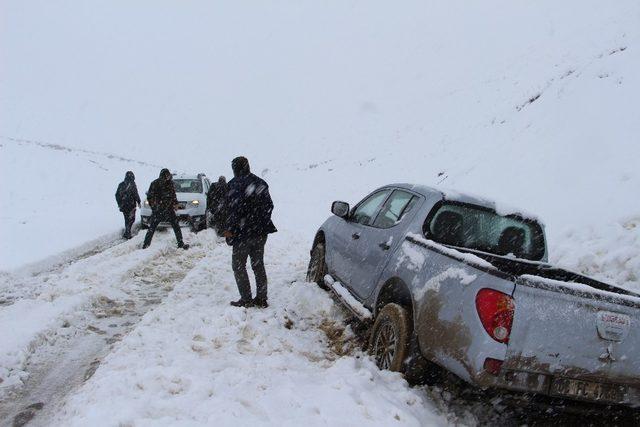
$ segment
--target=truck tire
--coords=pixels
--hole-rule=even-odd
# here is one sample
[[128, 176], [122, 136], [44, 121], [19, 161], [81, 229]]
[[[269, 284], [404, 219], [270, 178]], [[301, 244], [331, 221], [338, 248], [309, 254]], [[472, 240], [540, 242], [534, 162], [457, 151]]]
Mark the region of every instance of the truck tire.
[[325, 250], [324, 243], [320, 241], [315, 244], [311, 252], [310, 262], [309, 262], [306, 280], [309, 282], [314, 282], [323, 289], [328, 289], [324, 282], [324, 276], [326, 275]]
[[404, 362], [408, 356], [410, 351], [410, 342], [412, 331], [410, 316], [406, 309], [399, 305], [394, 303], [386, 304], [378, 314], [372, 329], [369, 346], [370, 353], [375, 359], [376, 364], [379, 368], [397, 372], [403, 372]]

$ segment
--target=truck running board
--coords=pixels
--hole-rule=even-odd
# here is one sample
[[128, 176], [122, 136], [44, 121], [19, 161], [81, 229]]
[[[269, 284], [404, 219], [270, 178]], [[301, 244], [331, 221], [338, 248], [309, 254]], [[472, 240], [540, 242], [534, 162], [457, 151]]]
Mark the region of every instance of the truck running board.
[[371, 311], [368, 309], [360, 302], [339, 282], [334, 280], [333, 277], [328, 274], [324, 276], [324, 282], [333, 292], [338, 298], [359, 320], [364, 322], [371, 321], [373, 317]]

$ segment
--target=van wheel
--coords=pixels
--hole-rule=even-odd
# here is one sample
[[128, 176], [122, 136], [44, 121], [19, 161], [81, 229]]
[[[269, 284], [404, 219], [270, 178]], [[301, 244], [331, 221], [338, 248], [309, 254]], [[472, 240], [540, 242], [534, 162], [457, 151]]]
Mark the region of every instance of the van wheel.
[[406, 309], [399, 305], [394, 303], [389, 303], [379, 313], [376, 318], [371, 334], [369, 348], [370, 353], [375, 359], [376, 365], [381, 369], [399, 372], [403, 371], [404, 362], [409, 354], [411, 331], [411, 326], [410, 317]]
[[314, 282], [324, 289], [328, 289], [324, 282], [324, 277], [326, 274], [325, 251], [324, 243], [320, 242], [317, 242], [312, 249], [311, 256], [308, 268], [306, 280], [309, 282]]

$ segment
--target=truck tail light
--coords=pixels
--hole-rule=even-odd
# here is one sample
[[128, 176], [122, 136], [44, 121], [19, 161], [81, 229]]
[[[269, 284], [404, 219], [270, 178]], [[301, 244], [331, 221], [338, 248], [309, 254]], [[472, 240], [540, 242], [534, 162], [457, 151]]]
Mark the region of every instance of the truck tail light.
[[487, 333], [498, 342], [508, 344], [510, 336], [515, 308], [515, 305], [512, 297], [504, 293], [492, 289], [484, 288], [479, 291], [476, 296], [476, 308], [482, 324]]

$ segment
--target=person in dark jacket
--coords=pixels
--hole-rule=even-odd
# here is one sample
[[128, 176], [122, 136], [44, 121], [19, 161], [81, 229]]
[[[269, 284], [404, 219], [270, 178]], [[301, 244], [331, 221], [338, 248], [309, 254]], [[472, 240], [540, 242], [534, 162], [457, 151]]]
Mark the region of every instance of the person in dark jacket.
[[169, 222], [173, 228], [179, 248], [188, 249], [189, 245], [184, 244], [180, 226], [175, 211], [177, 209], [178, 203], [175, 189], [171, 173], [167, 168], [161, 170], [159, 178], [153, 181], [150, 186], [147, 195], [147, 200], [152, 210], [152, 214], [149, 223], [149, 228], [144, 239], [143, 249], [149, 247], [155, 231], [160, 222]]
[[[263, 308], [267, 308], [267, 277], [264, 265], [264, 249], [268, 234], [278, 231], [270, 218], [274, 207], [270, 196], [268, 184], [263, 180], [250, 172], [249, 161], [244, 157], [236, 157], [232, 162], [234, 177], [228, 184], [228, 212], [224, 236], [233, 248], [232, 259], [232, 267], [240, 295], [240, 299], [231, 303], [231, 305], [241, 307], [257, 306]], [[256, 280], [256, 298], [252, 299], [251, 289], [246, 267], [247, 257], [251, 258], [251, 264]]]
[[119, 210], [123, 213], [125, 224], [125, 228], [123, 238], [127, 239], [131, 239], [131, 228], [135, 221], [136, 207], [141, 207], [141, 201], [135, 181], [135, 174], [131, 171], [127, 171], [125, 175], [124, 181], [119, 184], [115, 196]]
[[212, 184], [207, 195], [207, 209], [211, 212], [212, 218], [212, 224], [217, 234], [221, 236], [225, 230], [224, 229], [227, 217], [227, 195], [228, 189], [225, 176], [220, 176], [218, 182]]

